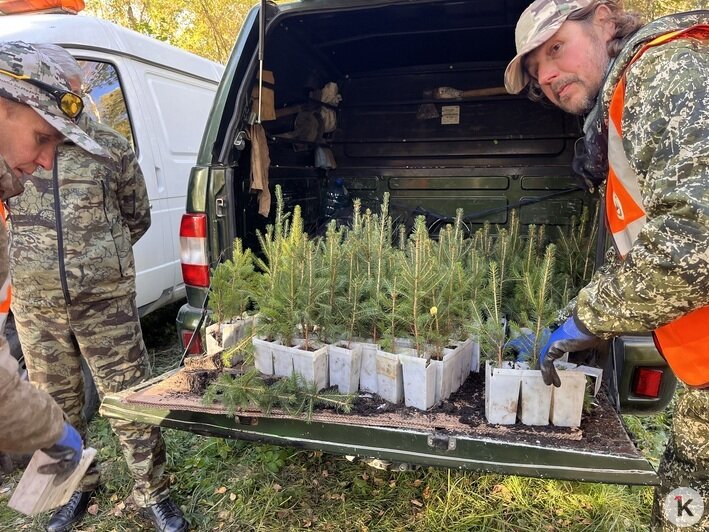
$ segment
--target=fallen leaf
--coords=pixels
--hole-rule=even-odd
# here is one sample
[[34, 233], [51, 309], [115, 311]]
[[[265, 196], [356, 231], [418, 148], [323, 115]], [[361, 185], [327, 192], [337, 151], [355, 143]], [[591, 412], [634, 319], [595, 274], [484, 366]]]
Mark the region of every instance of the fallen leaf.
[[230, 493], [229, 497], [230, 501], [235, 501], [237, 499], [237, 495], [234, 493]]
[[329, 474], [327, 470], [323, 470], [322, 472], [322, 476], [326, 478], [330, 475]]
[[424, 499], [428, 499], [431, 497], [430, 486], [427, 485], [424, 490], [422, 495]]
[[227, 490], [228, 489], [224, 486], [221, 486], [215, 490], [215, 493], [220, 494], [224, 494]]
[[303, 525], [304, 528], [310, 528], [312, 525], [312, 521], [310, 520], [304, 520]]
[[92, 504], [87, 508], [87, 512], [91, 515], [96, 516], [98, 512], [98, 504]]
[[423, 506], [423, 503], [420, 501], [416, 499], [413, 499], [410, 501], [414, 506], [421, 507]]
[[278, 492], [282, 491], [282, 486], [280, 484], [276, 483], [274, 483], [273, 486], [274, 491]]
[[396, 482], [395, 480], [391, 480], [390, 482], [389, 480], [389, 487], [391, 488], [395, 488], [396, 486]]
[[413, 483], [414, 487], [418, 487], [422, 484], [422, 480], [418, 479], [416, 479]]

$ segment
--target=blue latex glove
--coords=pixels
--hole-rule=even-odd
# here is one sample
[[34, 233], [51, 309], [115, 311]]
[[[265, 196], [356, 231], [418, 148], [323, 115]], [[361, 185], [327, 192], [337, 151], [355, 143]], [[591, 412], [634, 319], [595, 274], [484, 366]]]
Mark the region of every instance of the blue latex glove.
[[561, 382], [557, 372], [554, 366], [554, 361], [560, 358], [567, 352], [574, 352], [586, 350], [594, 347], [600, 342], [599, 338], [587, 332], [580, 329], [573, 317], [570, 317], [558, 328], [552, 333], [547, 343], [541, 351], [539, 362], [542, 375], [544, 382], [548, 385], [552, 384], [556, 387], [560, 386]]
[[[535, 343], [535, 336], [533, 332], [529, 332], [527, 333], [522, 333], [517, 337], [508, 341], [505, 347], [510, 349], [516, 353], [515, 362], [526, 362], [530, 360], [532, 356]], [[539, 343], [543, 344], [547, 342], [552, 330], [548, 328], [543, 328], [541, 332], [541, 339]]]
[[73, 426], [65, 422], [62, 436], [55, 444], [48, 448], [42, 449], [45, 454], [57, 460], [57, 462], [39, 467], [38, 472], [45, 474], [64, 474], [73, 471], [79, 463], [82, 456], [83, 448], [82, 438]]

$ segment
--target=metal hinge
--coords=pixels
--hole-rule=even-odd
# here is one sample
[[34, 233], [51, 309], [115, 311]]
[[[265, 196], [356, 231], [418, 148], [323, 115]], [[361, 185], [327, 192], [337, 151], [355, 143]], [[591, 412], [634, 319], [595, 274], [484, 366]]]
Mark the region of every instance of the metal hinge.
[[451, 451], [455, 450], [457, 445], [455, 437], [442, 434], [429, 434], [427, 440], [429, 447], [445, 450]]

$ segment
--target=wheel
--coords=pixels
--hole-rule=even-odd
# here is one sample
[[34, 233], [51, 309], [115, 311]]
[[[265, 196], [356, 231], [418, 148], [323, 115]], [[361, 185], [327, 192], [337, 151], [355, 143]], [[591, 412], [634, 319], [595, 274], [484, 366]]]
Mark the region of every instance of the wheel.
[[[84, 415], [88, 423], [91, 420], [98, 410], [100, 402], [97, 390], [90, 370], [84, 359], [82, 359], [82, 377], [83, 375], [85, 401], [84, 406]], [[10, 314], [7, 321], [5, 329], [5, 335], [10, 347], [11, 354], [15, 357], [19, 364], [20, 368], [20, 373], [23, 379], [27, 380], [28, 377], [21, 345], [15, 327], [14, 317]]]

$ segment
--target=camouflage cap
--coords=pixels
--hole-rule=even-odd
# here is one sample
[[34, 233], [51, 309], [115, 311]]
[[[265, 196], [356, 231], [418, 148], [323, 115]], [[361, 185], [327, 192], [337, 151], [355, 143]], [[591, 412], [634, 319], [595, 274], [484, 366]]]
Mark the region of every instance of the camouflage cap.
[[504, 75], [505, 87], [509, 93], [518, 94], [529, 82], [529, 76], [524, 67], [523, 62], [525, 55], [544, 43], [556, 33], [571, 13], [593, 4], [596, 0], [536, 0], [522, 13], [516, 25], [515, 36], [517, 54], [507, 67]]
[[[66, 116], [53, 96], [34, 85], [0, 72], [0, 96], [29, 105], [41, 117], [68, 139], [90, 153], [104, 157], [108, 157], [107, 153], [77, 125], [75, 121]], [[64, 74], [52, 60], [33, 46], [21, 41], [0, 42], [0, 69], [19, 75], [25, 76], [62, 90], [71, 91], [70, 85]]]

